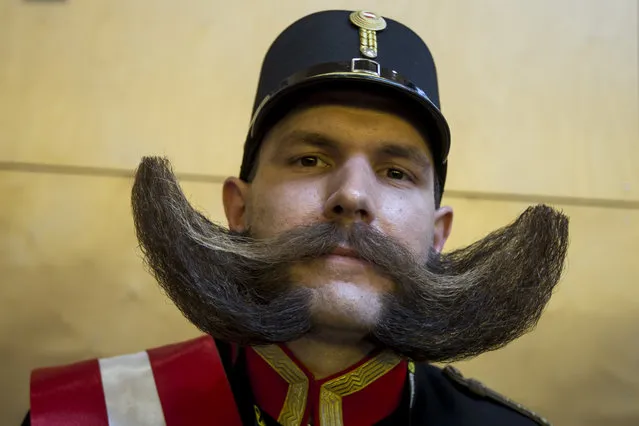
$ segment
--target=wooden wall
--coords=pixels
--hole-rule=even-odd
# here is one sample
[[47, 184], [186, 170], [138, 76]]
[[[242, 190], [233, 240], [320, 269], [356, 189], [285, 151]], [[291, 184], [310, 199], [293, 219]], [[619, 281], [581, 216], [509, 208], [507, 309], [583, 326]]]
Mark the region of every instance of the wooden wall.
[[307, 13], [327, 8], [370, 9], [407, 23], [427, 41], [437, 59], [444, 113], [450, 121], [453, 137], [446, 202], [457, 210], [450, 248], [465, 244], [508, 222], [532, 203], [545, 202], [562, 208], [571, 218], [571, 244], [567, 274], [537, 330], [504, 349], [458, 365], [461, 369], [536, 410], [561, 426], [639, 425], [639, 166], [638, 2], [631, 0], [574, 0], [394, 1], [288, 0], [257, 2], [138, 0], [32, 1], [0, 0], [0, 388], [0, 424], [18, 424], [28, 407], [29, 371], [36, 367], [70, 362], [89, 357], [113, 355], [185, 339], [199, 334], [168, 302], [145, 271], [137, 251], [129, 207], [130, 174], [142, 155], [161, 154], [171, 157], [192, 201], [222, 223], [220, 181], [237, 173], [260, 63], [269, 44], [287, 24]]

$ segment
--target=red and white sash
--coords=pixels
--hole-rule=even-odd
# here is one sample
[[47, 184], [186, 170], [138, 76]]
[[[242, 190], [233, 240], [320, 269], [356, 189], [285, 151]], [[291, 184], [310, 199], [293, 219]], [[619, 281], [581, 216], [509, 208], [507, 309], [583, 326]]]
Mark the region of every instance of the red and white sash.
[[31, 425], [36, 426], [157, 426], [206, 425], [240, 426], [241, 422], [227, 378], [213, 339], [208, 335], [189, 341], [132, 354], [86, 361], [66, 366], [38, 369], [33, 372], [31, 378]]

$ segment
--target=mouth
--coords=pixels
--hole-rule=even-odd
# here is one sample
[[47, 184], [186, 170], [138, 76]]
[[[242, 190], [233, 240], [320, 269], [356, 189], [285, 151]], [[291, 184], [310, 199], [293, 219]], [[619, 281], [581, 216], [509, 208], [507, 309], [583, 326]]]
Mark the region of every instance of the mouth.
[[354, 266], [367, 266], [370, 264], [360, 257], [358, 253], [354, 250], [346, 247], [338, 247], [325, 257], [329, 262], [338, 264]]
[[345, 247], [338, 247], [330, 253], [330, 256], [337, 256], [356, 259], [361, 259], [357, 252], [355, 250]]

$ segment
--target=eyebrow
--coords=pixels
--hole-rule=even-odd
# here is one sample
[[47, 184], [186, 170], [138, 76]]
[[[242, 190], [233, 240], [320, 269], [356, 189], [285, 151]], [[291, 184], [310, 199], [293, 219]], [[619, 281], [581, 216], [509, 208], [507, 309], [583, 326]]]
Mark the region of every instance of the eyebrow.
[[384, 142], [377, 150], [378, 155], [380, 154], [384, 156], [404, 159], [412, 162], [422, 168], [428, 170], [431, 166], [431, 162], [426, 154], [420, 149], [416, 147], [403, 145], [393, 142]]
[[303, 144], [331, 151], [337, 151], [340, 144], [335, 140], [327, 136], [320, 133], [300, 130], [296, 130], [289, 133], [279, 140], [275, 149], [279, 150], [287, 146]]
[[[320, 133], [301, 130], [294, 130], [279, 140], [275, 150], [278, 151], [285, 146], [301, 144], [310, 146], [332, 152], [336, 152], [340, 150], [340, 143], [336, 140], [330, 137]], [[431, 167], [431, 161], [422, 149], [411, 146], [406, 146], [397, 142], [385, 141], [375, 150], [375, 156], [380, 157], [386, 157], [399, 158], [407, 160], [426, 170]]]

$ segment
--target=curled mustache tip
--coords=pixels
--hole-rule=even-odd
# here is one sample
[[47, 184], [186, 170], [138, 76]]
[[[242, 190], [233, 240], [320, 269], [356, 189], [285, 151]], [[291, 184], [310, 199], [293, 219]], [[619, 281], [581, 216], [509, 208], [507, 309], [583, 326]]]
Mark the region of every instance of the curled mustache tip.
[[176, 191], [182, 193], [178, 183], [171, 164], [167, 157], [155, 156], [144, 156], [134, 173], [134, 179], [132, 189], [132, 203], [134, 214], [141, 204], [147, 204], [151, 201], [153, 197], [160, 197], [172, 193]]
[[545, 204], [540, 204], [528, 207], [519, 217], [515, 223], [524, 224], [531, 221], [541, 227], [543, 226], [555, 231], [550, 234], [563, 244], [567, 244], [569, 235], [569, 217], [561, 210]]
[[156, 177], [162, 177], [173, 176], [173, 169], [168, 157], [152, 156], [143, 156], [140, 162], [134, 173], [134, 182], [137, 182], [141, 180]]
[[526, 209], [522, 215], [522, 217], [533, 215], [536, 215], [542, 217], [548, 217], [552, 219], [555, 219], [559, 222], [564, 223], [568, 223], [568, 218], [563, 211], [554, 207], [550, 206], [546, 204], [536, 204], [538, 205], [531, 206]]

